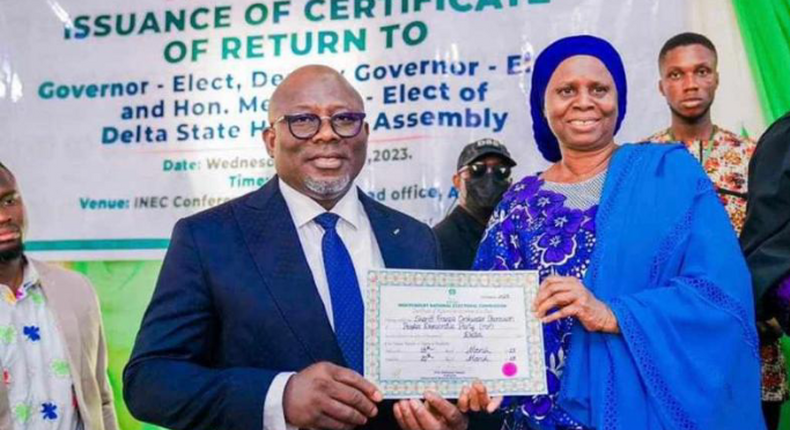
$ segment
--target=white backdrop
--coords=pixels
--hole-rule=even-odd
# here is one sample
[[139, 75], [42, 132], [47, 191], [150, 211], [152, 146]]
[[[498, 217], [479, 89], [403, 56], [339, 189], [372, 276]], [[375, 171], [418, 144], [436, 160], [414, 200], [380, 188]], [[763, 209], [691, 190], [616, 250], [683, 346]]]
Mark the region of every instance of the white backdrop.
[[[541, 49], [558, 38], [576, 34], [594, 34], [610, 40], [624, 57], [629, 81], [629, 107], [618, 142], [634, 141], [668, 125], [667, 107], [656, 89], [656, 56], [664, 40], [688, 27], [686, 2], [682, 0], [461, 0], [281, 1], [217, 3], [201, 0], [110, 2], [103, 0], [0, 2], [0, 159], [17, 174], [30, 214], [29, 248], [40, 258], [61, 260], [161, 258], [174, 221], [221, 201], [252, 191], [274, 174], [255, 126], [266, 126], [266, 102], [278, 77], [303, 64], [322, 63], [341, 69], [364, 97], [371, 127], [369, 162], [356, 183], [381, 201], [434, 225], [452, 206], [451, 179], [460, 149], [471, 140], [493, 136], [507, 145], [518, 162], [516, 177], [547, 167], [534, 146], [527, 103], [531, 62]], [[182, 11], [187, 19], [184, 30], [166, 29], [166, 12], [175, 17]], [[424, 119], [413, 126], [396, 127], [399, 114]], [[196, 88], [198, 79], [207, 79], [207, 90], [186, 91], [190, 75]], [[130, 35], [118, 35], [117, 18], [125, 31], [133, 14], [136, 19]], [[411, 101], [396, 100], [401, 88], [419, 95]], [[434, 62], [443, 62], [452, 72], [433, 73]], [[162, 141], [146, 142], [145, 129], [150, 128]], [[261, 18], [267, 9], [266, 21], [252, 26], [244, 17]], [[372, 5], [356, 18], [354, 4]], [[184, 60], [173, 59], [182, 46], [189, 50]], [[438, 124], [449, 118], [462, 118], [461, 124]], [[216, 138], [222, 123], [226, 138]], [[490, 119], [476, 127], [475, 118]], [[433, 100], [426, 99], [433, 91], [440, 96]], [[112, 94], [122, 85], [124, 95]], [[120, 141], [124, 131], [131, 142]], [[232, 126], [238, 136], [228, 136]], [[197, 126], [199, 140], [191, 132]]]

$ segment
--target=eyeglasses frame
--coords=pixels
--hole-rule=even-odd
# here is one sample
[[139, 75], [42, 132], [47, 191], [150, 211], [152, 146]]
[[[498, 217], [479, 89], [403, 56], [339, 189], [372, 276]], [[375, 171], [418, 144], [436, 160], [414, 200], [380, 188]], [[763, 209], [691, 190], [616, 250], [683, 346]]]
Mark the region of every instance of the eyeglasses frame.
[[[342, 138], [346, 138], [347, 139], [356, 137], [361, 131], [364, 125], [366, 114], [365, 112], [339, 112], [329, 116], [322, 116], [312, 113], [286, 114], [281, 116], [271, 123], [272, 129], [278, 122], [286, 121], [289, 131], [294, 138], [301, 140], [307, 140], [311, 139], [320, 132], [324, 120], [328, 120], [333, 132]], [[299, 136], [293, 131], [291, 121], [298, 117], [304, 117], [306, 116], [318, 118], [320, 122], [314, 133], [305, 137]], [[357, 117], [360, 123], [356, 132], [351, 135], [344, 135], [338, 132], [332, 120], [332, 119], [340, 115], [351, 115]]]

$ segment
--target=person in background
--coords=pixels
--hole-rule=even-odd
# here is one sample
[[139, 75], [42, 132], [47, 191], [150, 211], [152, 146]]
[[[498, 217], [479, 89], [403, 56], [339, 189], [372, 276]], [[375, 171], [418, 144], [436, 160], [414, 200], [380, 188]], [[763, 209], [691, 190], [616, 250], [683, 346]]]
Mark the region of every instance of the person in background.
[[757, 320], [765, 322], [757, 326], [763, 344], [772, 346], [760, 349], [763, 363], [763, 408], [769, 430], [778, 429], [782, 403], [787, 399], [786, 364], [779, 345], [779, 339], [783, 333], [790, 333], [790, 111], [771, 126], [761, 137], [749, 166], [749, 192], [746, 219], [740, 239], [747, 262], [751, 271], [757, 309]]
[[701, 164], [713, 183], [726, 209], [736, 233], [740, 233], [745, 219], [748, 184], [747, 175], [748, 164], [756, 144], [753, 140], [724, 129], [712, 122], [710, 111], [719, 82], [717, 49], [708, 38], [700, 34], [687, 32], [679, 34], [667, 40], [661, 49], [658, 58], [660, 78], [658, 84], [659, 90], [666, 100], [671, 113], [671, 126], [648, 137], [645, 141], [664, 143], [681, 142]]
[[439, 240], [444, 268], [448, 270], [471, 270], [475, 255], [489, 219], [494, 209], [511, 183], [511, 170], [516, 164], [506, 147], [497, 140], [486, 138], [467, 144], [462, 150], [457, 163], [457, 170], [453, 177], [453, 184], [459, 194], [458, 206], [443, 220], [433, 228]]
[[111, 388], [108, 381], [106, 349], [99, 304], [92, 286], [86, 278], [76, 273], [29, 258], [24, 254], [23, 239], [26, 229], [26, 211], [15, 177], [9, 169], [0, 162], [0, 296], [0, 366], [3, 378], [0, 384], [0, 428], [10, 430], [44, 429], [59, 430], [118, 430]]

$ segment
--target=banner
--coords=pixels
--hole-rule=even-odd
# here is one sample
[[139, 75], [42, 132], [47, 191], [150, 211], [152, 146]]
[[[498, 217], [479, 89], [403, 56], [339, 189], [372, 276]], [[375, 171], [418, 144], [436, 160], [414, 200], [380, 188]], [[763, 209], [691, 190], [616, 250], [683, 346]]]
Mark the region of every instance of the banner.
[[490, 136], [506, 144], [518, 163], [515, 178], [546, 168], [533, 142], [527, 100], [534, 57], [553, 40], [573, 34], [594, 34], [610, 40], [624, 57], [629, 81], [629, 111], [617, 142], [635, 141], [669, 124], [668, 110], [657, 89], [657, 54], [665, 39], [684, 29], [683, 0], [636, 2], [624, 0], [327, 0], [253, 2], [165, 1], [108, 2], [97, 0], [61, 0], [0, 4], [0, 125], [3, 131], [0, 157], [17, 175], [31, 216], [26, 248], [35, 257], [52, 260], [159, 259], [165, 250], [175, 221], [256, 189], [276, 174], [260, 137], [268, 122], [268, 100], [275, 86], [294, 68], [311, 63], [327, 64], [341, 71], [364, 97], [371, 131], [367, 164], [356, 183], [378, 201], [435, 225], [454, 205], [456, 194], [451, 182], [460, 148], [472, 140]]

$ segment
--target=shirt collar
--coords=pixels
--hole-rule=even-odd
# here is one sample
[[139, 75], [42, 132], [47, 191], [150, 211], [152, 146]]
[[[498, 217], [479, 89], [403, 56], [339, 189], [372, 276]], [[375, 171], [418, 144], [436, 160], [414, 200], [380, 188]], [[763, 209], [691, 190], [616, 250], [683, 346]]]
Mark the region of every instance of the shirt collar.
[[23, 271], [23, 278], [22, 287], [28, 287], [39, 283], [40, 279], [40, 276], [34, 265], [27, 259]]
[[[25, 259], [23, 266], [23, 278], [22, 283], [16, 294], [16, 299], [20, 300], [26, 296], [28, 291], [39, 284], [40, 276], [34, 265], [29, 260]], [[10, 290], [11, 290], [10, 286], [1, 283], [0, 285]]]
[[[281, 178], [279, 182], [280, 189], [287, 206], [298, 229], [310, 222], [317, 216], [328, 211], [311, 198], [301, 193], [290, 186], [284, 181]], [[329, 212], [337, 215], [342, 219], [350, 224], [354, 229], [358, 229], [360, 213], [364, 210], [357, 196], [356, 186], [352, 186], [340, 200], [335, 205]]]
[[[715, 138], [720, 129], [716, 124], [713, 124], [711, 134], [706, 142], [715, 140]], [[671, 141], [678, 141], [674, 134], [672, 127], [670, 127], [666, 129], [664, 133], [668, 136]]]

